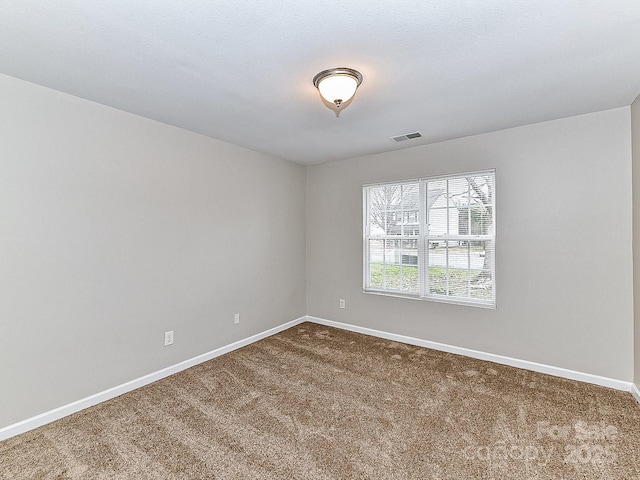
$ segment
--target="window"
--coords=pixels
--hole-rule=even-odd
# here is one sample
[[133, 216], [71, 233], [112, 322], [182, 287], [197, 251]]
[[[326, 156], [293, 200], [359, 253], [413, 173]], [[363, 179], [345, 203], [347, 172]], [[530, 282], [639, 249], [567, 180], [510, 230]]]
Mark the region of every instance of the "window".
[[495, 307], [495, 170], [363, 186], [364, 212], [364, 288], [366, 292], [378, 293], [491, 307]]

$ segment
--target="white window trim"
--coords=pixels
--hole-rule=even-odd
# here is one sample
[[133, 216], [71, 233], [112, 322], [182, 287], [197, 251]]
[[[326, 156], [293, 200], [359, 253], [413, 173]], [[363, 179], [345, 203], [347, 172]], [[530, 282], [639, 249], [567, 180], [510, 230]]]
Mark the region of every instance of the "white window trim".
[[[483, 170], [467, 172], [376, 183], [363, 185], [363, 293], [435, 302], [494, 309], [497, 305], [496, 263], [495, 258], [497, 230], [496, 219], [496, 180], [495, 169], [487, 169]], [[492, 235], [473, 235], [473, 240], [492, 240], [494, 248], [494, 256], [492, 268], [493, 294], [492, 300], [488, 300], [454, 297], [428, 293], [429, 255], [425, 254], [429, 239], [446, 237], [447, 240], [469, 240], [470, 235], [454, 235], [430, 237], [426, 229], [428, 222], [427, 218], [426, 186], [428, 182], [473, 176], [479, 176], [489, 174], [493, 176], [493, 198]], [[369, 188], [387, 185], [417, 183], [419, 184], [419, 199], [420, 211], [419, 236], [393, 235], [378, 236], [372, 237], [368, 234], [370, 230], [369, 219]], [[419, 292], [415, 294], [398, 291], [372, 288], [367, 286], [370, 277], [369, 238], [401, 240], [417, 240], [418, 248]]]

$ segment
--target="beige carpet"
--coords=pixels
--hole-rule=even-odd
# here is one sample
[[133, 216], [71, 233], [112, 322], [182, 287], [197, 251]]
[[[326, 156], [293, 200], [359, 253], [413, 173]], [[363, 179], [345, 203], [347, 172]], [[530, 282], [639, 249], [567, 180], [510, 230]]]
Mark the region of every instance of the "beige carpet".
[[307, 323], [41, 428], [0, 443], [0, 478], [7, 479], [506, 479], [640, 479], [640, 407], [630, 394]]

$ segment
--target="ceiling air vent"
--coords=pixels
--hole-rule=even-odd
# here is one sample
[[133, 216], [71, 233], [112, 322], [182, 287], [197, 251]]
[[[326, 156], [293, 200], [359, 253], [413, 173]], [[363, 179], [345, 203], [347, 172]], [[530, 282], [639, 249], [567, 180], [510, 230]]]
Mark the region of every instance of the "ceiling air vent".
[[403, 135], [392, 137], [390, 138], [395, 142], [400, 142], [413, 139], [422, 137], [421, 133], [417, 132], [413, 132], [415, 133], [411, 133]]

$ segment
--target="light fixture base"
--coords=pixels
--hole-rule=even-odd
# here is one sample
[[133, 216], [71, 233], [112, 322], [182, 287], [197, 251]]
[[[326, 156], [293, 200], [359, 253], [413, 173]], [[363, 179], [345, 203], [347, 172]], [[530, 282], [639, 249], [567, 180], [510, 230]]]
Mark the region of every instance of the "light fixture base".
[[337, 68], [333, 68], [324, 70], [315, 75], [313, 79], [313, 83], [316, 88], [318, 88], [321, 81], [328, 77], [336, 75], [343, 75], [350, 76], [356, 79], [358, 87], [362, 83], [363, 77], [361, 73], [354, 69], [346, 67], [341, 67]]

